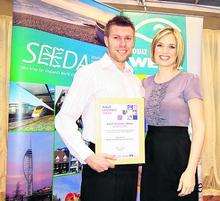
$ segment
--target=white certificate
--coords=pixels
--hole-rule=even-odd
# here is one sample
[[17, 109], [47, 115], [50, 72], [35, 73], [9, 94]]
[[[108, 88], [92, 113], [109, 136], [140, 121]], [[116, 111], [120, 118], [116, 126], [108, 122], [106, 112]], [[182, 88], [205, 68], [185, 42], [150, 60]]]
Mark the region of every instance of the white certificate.
[[132, 164], [143, 163], [145, 162], [144, 151], [144, 102], [143, 98], [127, 98], [123, 99], [119, 98], [104, 98], [102, 99], [98, 99], [96, 103], [97, 124], [96, 143], [96, 153], [106, 153], [110, 154], [115, 155], [117, 159], [114, 164]]

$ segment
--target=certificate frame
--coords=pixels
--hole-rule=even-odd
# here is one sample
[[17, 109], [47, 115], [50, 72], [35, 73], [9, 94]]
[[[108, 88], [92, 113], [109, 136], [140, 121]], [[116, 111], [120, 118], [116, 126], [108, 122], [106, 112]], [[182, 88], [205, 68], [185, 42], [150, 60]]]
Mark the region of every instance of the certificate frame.
[[[106, 152], [103, 147], [104, 143], [106, 143], [106, 142], [102, 134], [103, 132], [103, 125], [102, 121], [103, 115], [103, 108], [107, 106], [108, 107], [124, 107], [132, 105], [136, 106], [135, 114], [136, 112], [137, 119], [131, 121], [136, 121], [138, 122], [134, 124], [138, 127], [137, 132], [137, 134], [134, 139], [134, 140], [138, 146], [139, 147], [134, 148], [136, 154], [123, 157], [119, 157], [111, 162], [117, 165], [122, 164], [140, 164], [145, 162], [145, 144], [144, 123], [144, 99], [142, 98], [100, 98], [96, 100], [96, 134], [95, 145], [96, 143], [95, 151], [97, 154], [102, 153], [112, 154], [113, 153]], [[116, 122], [120, 121], [117, 118]], [[113, 139], [116, 140], [117, 142], [117, 139]]]

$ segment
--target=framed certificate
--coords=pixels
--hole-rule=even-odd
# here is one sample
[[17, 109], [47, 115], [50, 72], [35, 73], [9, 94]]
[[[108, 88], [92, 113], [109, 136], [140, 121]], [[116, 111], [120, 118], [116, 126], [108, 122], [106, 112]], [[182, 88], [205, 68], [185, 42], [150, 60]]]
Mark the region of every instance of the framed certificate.
[[96, 121], [97, 125], [96, 140], [96, 153], [105, 153], [115, 155], [117, 159], [114, 164], [136, 164], [145, 162], [144, 149], [144, 138], [145, 140], [144, 131], [144, 98], [101, 98], [96, 101]]

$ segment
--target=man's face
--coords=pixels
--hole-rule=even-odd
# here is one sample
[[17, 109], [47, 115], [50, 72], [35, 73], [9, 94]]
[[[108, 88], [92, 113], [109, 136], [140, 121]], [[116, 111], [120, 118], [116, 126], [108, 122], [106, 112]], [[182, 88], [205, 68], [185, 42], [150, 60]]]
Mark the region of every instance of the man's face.
[[120, 64], [124, 64], [124, 63], [129, 57], [131, 55], [134, 44], [134, 32], [132, 28], [130, 27], [126, 27], [114, 25], [113, 24], [110, 28], [109, 32], [109, 36], [105, 36], [104, 38], [105, 44], [108, 49], [108, 53], [111, 58], [117, 63], [120, 65]]

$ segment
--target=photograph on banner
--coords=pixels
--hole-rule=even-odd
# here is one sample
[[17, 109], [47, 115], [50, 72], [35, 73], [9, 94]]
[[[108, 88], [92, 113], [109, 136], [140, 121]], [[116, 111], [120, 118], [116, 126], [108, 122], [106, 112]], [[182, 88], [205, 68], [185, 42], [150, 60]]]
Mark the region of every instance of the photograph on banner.
[[[61, 107], [66, 96], [68, 92], [69, 88], [70, 87], [60, 86], [56, 86], [55, 91], [55, 115], [60, 111]], [[80, 117], [76, 122], [78, 126], [78, 128], [81, 132], [83, 128], [83, 126], [82, 117], [80, 115]]]
[[60, 111], [61, 107], [66, 96], [68, 92], [69, 88], [70, 87], [60, 86], [56, 86], [55, 91], [55, 115]]
[[54, 159], [53, 164], [54, 162], [53, 170], [53, 174], [55, 175], [59, 175], [74, 174], [81, 173], [82, 168], [82, 164], [72, 155], [70, 153], [68, 149], [62, 140], [57, 132], [55, 132], [54, 135], [54, 151], [53, 149], [54, 155]]
[[80, 192], [81, 178], [81, 174], [73, 174], [75, 175], [60, 176], [56, 176], [53, 180], [53, 201], [79, 201]]
[[54, 96], [55, 90], [54, 86], [49, 85], [45, 84], [38, 84], [19, 82], [10, 82], [9, 99], [9, 130], [26, 132], [37, 131], [52, 131], [55, 129], [54, 124]]
[[119, 14], [118, 10], [107, 6], [97, 2], [90, 3], [77, 0], [78, 1], [71, 1], [61, 0], [57, 1], [49, 0], [32, 0], [28, 1], [22, 0], [13, 0], [13, 17], [14, 25], [22, 26], [40, 30], [74, 39], [83, 41], [94, 44], [103, 45], [103, 38], [100, 34], [100, 29], [102, 30], [107, 21], [117, 14]]
[[6, 201], [17, 200], [45, 200], [45, 198], [52, 198], [52, 171], [51, 171], [53, 163], [52, 164], [53, 153], [52, 149], [53, 145], [53, 133], [49, 132], [15, 132], [10, 131], [8, 135], [8, 151], [7, 180]]

